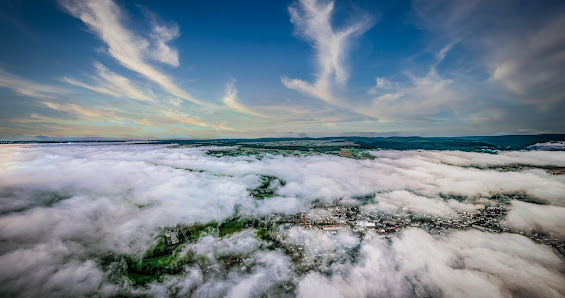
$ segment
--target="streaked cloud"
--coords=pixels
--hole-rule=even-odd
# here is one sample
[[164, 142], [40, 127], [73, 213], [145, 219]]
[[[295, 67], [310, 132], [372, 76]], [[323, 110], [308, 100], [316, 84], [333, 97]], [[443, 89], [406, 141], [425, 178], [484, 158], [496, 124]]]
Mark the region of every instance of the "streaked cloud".
[[93, 64], [97, 72], [96, 76], [92, 78], [96, 83], [93, 85], [68, 77], [64, 77], [62, 80], [67, 83], [80, 87], [104, 94], [110, 95], [116, 97], [125, 97], [139, 100], [150, 101], [154, 101], [154, 97], [150, 90], [141, 90], [136, 86], [134, 86], [130, 80], [109, 70], [103, 65], [97, 62]]
[[[213, 131], [234, 131], [224, 123], [215, 124], [204, 121], [198, 117], [194, 117], [176, 109], [171, 108], [166, 104], [162, 104], [150, 103], [149, 105], [135, 106], [131, 106], [127, 109], [115, 107], [97, 106], [91, 107], [74, 103], [47, 101], [42, 101], [42, 105], [56, 111], [63, 112], [63, 116], [54, 117], [42, 115], [34, 113], [25, 118], [16, 118], [10, 119], [11, 122], [23, 124], [30, 123], [40, 123], [52, 125], [57, 129], [52, 133], [47, 133], [41, 129], [43, 135], [61, 136], [57, 134], [61, 130], [60, 126], [66, 126], [65, 132], [70, 135], [78, 136], [82, 133], [92, 135], [92, 131], [95, 131], [95, 127], [106, 127], [110, 122], [118, 127], [112, 129], [119, 138], [119, 132], [125, 131], [131, 134], [132, 130], [141, 133], [145, 130], [152, 130], [156, 129], [165, 133], [173, 133], [192, 132], [199, 128], [210, 129]], [[39, 132], [31, 129], [30, 133], [35, 134]], [[135, 126], [135, 128], [127, 128], [131, 126]]]
[[225, 96], [223, 97], [222, 101], [226, 106], [235, 111], [245, 114], [257, 117], [265, 117], [265, 115], [259, 113], [247, 107], [239, 102], [238, 99], [237, 90], [235, 85], [235, 81], [231, 81], [226, 84]]
[[[458, 41], [451, 42], [436, 52], [434, 61], [424, 75], [417, 75], [409, 71], [405, 71], [401, 74], [407, 79], [401, 82], [394, 82], [387, 78], [377, 77], [375, 86], [369, 89], [368, 93], [374, 96], [370, 103], [356, 95], [352, 95], [344, 86], [350, 75], [346, 63], [346, 54], [352, 38], [365, 32], [370, 26], [369, 18], [361, 17], [354, 23], [338, 31], [333, 29], [331, 18], [334, 7], [334, 2], [312, 1], [300, 1], [293, 4], [289, 9], [291, 20], [299, 36], [303, 37], [312, 43], [315, 50], [318, 66], [317, 80], [312, 84], [306, 82], [302, 80], [283, 78], [283, 82], [286, 87], [298, 90], [317, 98], [324, 100], [339, 108], [348, 110], [363, 116], [378, 119], [381, 123], [385, 122], [413, 120], [421, 122], [445, 110], [457, 105], [462, 99], [451, 86], [452, 80], [440, 76], [436, 68], [443, 61], [450, 50]], [[340, 90], [340, 95], [336, 96], [335, 90]]]
[[98, 111], [81, 106], [76, 104], [70, 103], [61, 103], [49, 102], [45, 101], [47, 102], [43, 102], [44, 105], [52, 109], [60, 111], [67, 112], [71, 113], [83, 118], [98, 118], [104, 116], [113, 116], [107, 114], [105, 115]]
[[99, 1], [87, 1], [61, 0], [59, 3], [72, 15], [86, 24], [90, 30], [100, 38], [107, 46], [107, 53], [117, 60], [120, 64], [154, 82], [171, 94], [199, 105], [207, 105], [204, 101], [199, 100], [178, 86], [171, 77], [150, 64], [147, 60], [156, 60], [174, 66], [178, 65], [178, 53], [168, 46], [167, 42], [178, 36], [178, 29], [159, 26], [155, 26], [150, 35], [156, 44], [152, 49], [152, 44], [145, 38], [135, 33], [123, 25], [121, 9], [111, 0]]
[[349, 78], [349, 73], [346, 63], [346, 56], [351, 40], [355, 37], [365, 32], [370, 26], [369, 18], [362, 16], [354, 22], [338, 30], [334, 29], [331, 20], [334, 8], [334, 1], [300, 0], [292, 4], [288, 9], [297, 35], [311, 43], [315, 51], [317, 67], [316, 80], [312, 84], [300, 79], [293, 79], [282, 77], [283, 84], [288, 88], [297, 90], [311, 96], [335, 104], [341, 100], [334, 94], [334, 87], [343, 87]]
[[453, 85], [454, 81], [451, 79], [444, 78], [439, 75], [437, 69], [455, 43], [454, 42], [445, 46], [435, 53], [435, 60], [429, 67], [428, 71], [422, 77], [407, 71], [401, 74], [404, 80], [400, 81], [395, 81], [382, 77], [377, 77], [375, 86], [368, 90], [368, 93], [375, 96], [372, 104], [372, 108], [368, 112], [375, 116], [381, 121], [385, 122], [399, 120], [413, 120], [420, 121], [428, 117], [431, 117], [444, 110], [448, 110], [452, 109], [463, 102], [464, 96]]
[[440, 77], [434, 69], [433, 69], [423, 76], [417, 76], [408, 72], [404, 74], [408, 79], [408, 83], [397, 84], [393, 87], [386, 88], [384, 91], [377, 92], [373, 92], [376, 96], [373, 103], [372, 113], [382, 121], [389, 121], [395, 119], [406, 119], [414, 117], [423, 117], [432, 116], [443, 109], [456, 105], [462, 99], [458, 95], [450, 86], [454, 81]]
[[[192, 3], [178, 6], [188, 18], [182, 18], [159, 2], [145, 4], [149, 7], [112, 0], [57, 0], [71, 26], [56, 27], [13, 4], [3, 5], [6, 36], [15, 37], [6, 47], [0, 71], [0, 85], [6, 96], [0, 100], [3, 131], [45, 131], [45, 127], [24, 126], [24, 122], [52, 119], [63, 125], [80, 118], [99, 126], [101, 121], [121, 122], [156, 138], [182, 136], [182, 130], [201, 132], [205, 137], [323, 136], [374, 133], [429, 136], [542, 133], [561, 133], [565, 123], [561, 115], [565, 109], [565, 40], [562, 33], [565, 5], [558, 1], [537, 1], [525, 5], [518, 1], [411, 1], [411, 5], [394, 5], [368, 1], [295, 0], [283, 11], [266, 2], [270, 13], [281, 18], [257, 18], [265, 28], [250, 25], [242, 19], [255, 17], [250, 9], [234, 15], [233, 28], [216, 21], [213, 26], [198, 26], [200, 8], [212, 14], [216, 12], [209, 3], [195, 10]], [[88, 117], [70, 108], [72, 104], [99, 112], [106, 116]], [[31, 42], [39, 42], [38, 25], [46, 26], [46, 50]], [[15, 22], [27, 28], [31, 34], [23, 37]], [[66, 110], [52, 109], [41, 102], [63, 105]], [[44, 13], [54, 16], [61, 11], [53, 9]], [[232, 75], [239, 81], [225, 83]], [[79, 28], [86, 29], [87, 33], [75, 31]]]
[[492, 80], [501, 82], [506, 87], [517, 95], [526, 96], [529, 101], [539, 104], [541, 95], [543, 101], [551, 102], [565, 100], [565, 36], [562, 31], [565, 26], [565, 13], [549, 20], [521, 39], [507, 43], [503, 48], [492, 45], [493, 55], [489, 64]]
[[520, 104], [534, 105], [543, 109], [565, 100], [565, 38], [561, 31], [565, 24], [564, 5], [558, 1], [542, 1], [524, 5], [520, 1], [489, 1], [436, 1], [432, 2], [422, 1], [413, 1], [413, 10], [423, 28], [433, 33], [436, 40], [458, 40], [463, 47], [476, 53], [467, 63], [482, 65], [489, 74], [491, 83], [499, 84], [509, 91], [508, 101]]
[[151, 58], [157, 61], [176, 67], [180, 66], [178, 51], [170, 46], [166, 43], [179, 37], [180, 33], [179, 28], [177, 24], [170, 26], [162, 25], [153, 20], [152, 29], [150, 36], [154, 43], [154, 48], [151, 52]]
[[52, 99], [56, 97], [56, 95], [67, 93], [66, 90], [48, 85], [40, 84], [32, 81], [7, 72], [0, 68], [0, 87], [8, 88], [21, 95], [28, 96], [33, 98]]
[[[160, 109], [158, 114], [150, 117], [156, 120], [150, 120], [150, 124], [151, 123], [156, 126], [160, 126], [167, 123], [172, 124], [186, 124], [194, 126], [206, 127], [215, 129], [216, 130], [234, 130], [228, 127], [224, 124], [210, 124], [202, 120], [197, 117], [191, 116], [183, 112], [178, 111], [174, 109]], [[166, 121], [159, 121], [159, 119], [163, 119]]]

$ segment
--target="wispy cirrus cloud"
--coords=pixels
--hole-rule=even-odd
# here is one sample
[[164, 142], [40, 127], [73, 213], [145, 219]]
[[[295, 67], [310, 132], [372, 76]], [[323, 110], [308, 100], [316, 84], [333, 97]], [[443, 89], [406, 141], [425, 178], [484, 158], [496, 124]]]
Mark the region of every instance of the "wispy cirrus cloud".
[[378, 119], [380, 123], [415, 122], [421, 124], [425, 122], [432, 123], [446, 121], [435, 117], [441, 113], [450, 110], [463, 102], [464, 97], [455, 79], [440, 75], [437, 69], [457, 42], [452, 42], [432, 53], [434, 58], [432, 62], [426, 66], [424, 72], [419, 69], [401, 72], [390, 77], [376, 77], [374, 86], [368, 89], [367, 93], [370, 95], [370, 99], [359, 104], [351, 104], [350, 108], [357, 113]]
[[[408, 66], [392, 75], [378, 76], [376, 85], [369, 90], [370, 97], [360, 96], [358, 92], [344, 88], [350, 74], [346, 64], [347, 51], [353, 37], [364, 32], [369, 24], [366, 18], [340, 30], [334, 28], [331, 18], [335, 10], [333, 1], [299, 0], [292, 4], [289, 11], [298, 36], [310, 42], [315, 50], [315, 57], [318, 68], [315, 81], [311, 83], [301, 79], [281, 78], [286, 87], [325, 101], [338, 108], [379, 120], [378, 126], [395, 130], [412, 126], [412, 133], [432, 130], [460, 134], [469, 127], [485, 132], [518, 131], [532, 127], [545, 127], [554, 129], [565, 104], [563, 45], [565, 40], [560, 32], [565, 19], [562, 13], [563, 5], [556, 2], [548, 5], [537, 3], [530, 6], [537, 8], [534, 14], [529, 13], [527, 7], [514, 1], [492, 2], [468, 1], [464, 3], [445, 1], [413, 1], [412, 15], [416, 17], [416, 25], [423, 29], [423, 38], [427, 40], [427, 49], [405, 59]], [[416, 56], [426, 62], [415, 61]], [[536, 112], [531, 110], [532, 105], [536, 105]], [[436, 48], [435, 52], [430, 52], [429, 48]], [[438, 48], [438, 43], [446, 46]]]
[[437, 67], [445, 58], [454, 43], [450, 43], [435, 54], [436, 60], [429, 68], [428, 72], [419, 76], [407, 71], [402, 74], [407, 78], [408, 82], [396, 82], [383, 77], [376, 77], [376, 85], [367, 92], [375, 96], [370, 113], [378, 118], [382, 121], [390, 121], [402, 119], [420, 119], [433, 116], [442, 110], [448, 108], [461, 102], [463, 97], [454, 86], [454, 80], [442, 77], [438, 74]]
[[152, 13], [148, 13], [151, 19], [152, 31], [149, 36], [153, 42], [153, 47], [150, 53], [150, 57], [154, 60], [167, 64], [174, 67], [178, 67], [180, 65], [178, 52], [176, 48], [171, 48], [167, 43], [179, 37], [180, 33], [179, 27], [176, 23], [168, 26], [160, 24], [157, 20], [157, 17]]
[[112, 116], [116, 116], [111, 113], [104, 112], [100, 110], [96, 110], [88, 108], [72, 103], [60, 103], [44, 101], [43, 104], [51, 109], [65, 112], [70, 113], [80, 118], [89, 119], [94, 119], [98, 118]]
[[165, 127], [168, 125], [185, 125], [203, 127], [207, 128], [211, 128], [218, 131], [229, 131], [233, 129], [221, 123], [219, 124], [212, 124], [205, 121], [197, 117], [192, 116], [183, 112], [173, 109], [161, 108], [157, 109], [158, 113], [153, 114], [146, 118], [135, 121], [141, 123], [145, 125], [159, 127]]
[[480, 65], [489, 73], [491, 83], [499, 84], [508, 91], [508, 100], [520, 104], [535, 105], [543, 108], [565, 100], [565, 36], [562, 29], [565, 25], [564, 4], [559, 1], [533, 2], [526, 5], [518, 1], [508, 1], [413, 1], [413, 10], [422, 28], [434, 34], [434, 39], [459, 39], [462, 46], [476, 53], [468, 62]]
[[8, 88], [21, 95], [37, 98], [48, 99], [52, 99], [56, 97], [55, 95], [67, 93], [64, 89], [38, 83], [32, 81], [13, 74], [7, 72], [0, 68], [0, 87]]
[[155, 60], [173, 66], [179, 66], [177, 51], [169, 47], [166, 43], [179, 36], [178, 27], [161, 26], [154, 24], [152, 32], [149, 34], [154, 45], [147, 39], [133, 32], [122, 24], [122, 13], [119, 7], [112, 1], [92, 1], [60, 0], [60, 4], [68, 13], [84, 22], [92, 32], [98, 36], [107, 46], [107, 53], [125, 67], [141, 75], [159, 85], [170, 94], [200, 105], [207, 105], [207, 103], [196, 98], [178, 86], [171, 77], [159, 70], [149, 63], [149, 60]]
[[69, 77], [64, 77], [62, 80], [67, 83], [101, 93], [117, 97], [124, 97], [146, 101], [154, 101], [151, 90], [141, 90], [136, 86], [127, 78], [113, 72], [100, 63], [96, 62], [94, 66], [96, 69], [96, 76], [92, 78], [96, 84], [91, 84]]
[[[34, 113], [25, 118], [14, 118], [9, 121], [16, 123], [41, 123], [53, 125], [65, 125], [69, 128], [76, 127], [77, 132], [72, 135], [79, 135], [85, 128], [94, 127], [110, 122], [125, 128], [134, 123], [137, 130], [144, 129], [157, 129], [172, 132], [192, 131], [198, 127], [206, 129], [211, 129], [215, 131], [232, 131], [233, 129], [222, 123], [216, 124], [207, 122], [199, 118], [174, 109], [168, 108], [167, 106], [155, 104], [148, 106], [139, 106], [134, 110], [126, 110], [118, 108], [99, 107], [90, 107], [74, 103], [65, 103], [50, 101], [42, 101], [42, 105], [53, 110], [64, 113], [64, 115], [56, 117], [46, 116]], [[85, 122], [89, 125], [86, 126], [81, 122]]]
[[300, 79], [292, 79], [285, 77], [280, 78], [284, 85], [288, 88], [297, 90], [313, 97], [318, 98], [333, 104], [339, 103], [339, 99], [334, 95], [334, 86], [343, 87], [349, 78], [349, 72], [345, 61], [347, 52], [352, 38], [365, 32], [370, 26], [370, 20], [366, 17], [362, 18], [353, 23], [338, 30], [333, 28], [331, 20], [334, 8], [334, 1], [329, 2], [314, 0], [299, 0], [289, 7], [289, 12], [291, 16], [291, 21], [295, 27], [296, 34], [311, 43], [316, 52], [317, 70], [316, 79], [312, 84]]
[[222, 100], [222, 101], [226, 106], [235, 111], [245, 114], [257, 117], [265, 117], [265, 115], [259, 113], [247, 107], [238, 101], [237, 89], [235, 85], [235, 81], [232, 80], [226, 84], [226, 88], [225, 95]]
[[526, 96], [528, 100], [532, 100], [538, 103], [540, 95], [548, 102], [561, 101], [565, 99], [565, 63], [565, 35], [563, 31], [565, 24], [565, 13], [550, 20], [532, 33], [523, 40], [517, 41], [524, 46], [514, 46], [510, 49], [505, 49], [504, 55], [500, 55], [500, 48], [492, 46], [495, 53], [489, 65], [492, 80], [501, 82], [507, 88], [517, 95]]

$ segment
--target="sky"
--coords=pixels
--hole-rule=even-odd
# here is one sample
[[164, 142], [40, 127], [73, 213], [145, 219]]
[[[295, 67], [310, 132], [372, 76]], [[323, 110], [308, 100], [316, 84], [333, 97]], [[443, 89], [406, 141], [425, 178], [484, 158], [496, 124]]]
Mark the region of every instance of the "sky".
[[88, 1], [65, 0], [51, 1], [5, 0], [0, 6], [0, 139], [75, 138], [208, 138], [333, 136], [342, 135], [380, 136], [399, 135], [442, 136], [558, 133], [565, 132], [565, 7], [564, 1], [418, 1], [299, 0], [295, 1], [122, 1], [118, 0]]

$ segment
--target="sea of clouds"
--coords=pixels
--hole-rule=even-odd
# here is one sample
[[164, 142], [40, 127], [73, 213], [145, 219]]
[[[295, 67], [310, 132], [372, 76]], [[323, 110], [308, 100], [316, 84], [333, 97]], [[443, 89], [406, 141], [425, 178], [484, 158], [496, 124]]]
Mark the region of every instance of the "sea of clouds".
[[[565, 167], [565, 151], [516, 151], [493, 154], [452, 151], [371, 151], [373, 159], [356, 160], [331, 155], [299, 156], [274, 155], [221, 157], [206, 155], [207, 148], [193, 148], [151, 144], [0, 144], [0, 296], [108, 296], [127, 293], [156, 296], [251, 297], [266, 294], [311, 297], [395, 297], [418, 296], [475, 297], [565, 297], [565, 265], [563, 256], [548, 246], [542, 245], [519, 233], [541, 232], [565, 242], [565, 175], [556, 175], [546, 171], [546, 167]], [[410, 228], [388, 239], [369, 236], [361, 239], [346, 230], [334, 235], [298, 227], [283, 232], [289, 242], [316, 248], [329, 256], [313, 271], [298, 274], [292, 260], [280, 250], [263, 250], [253, 231], [244, 231], [222, 239], [210, 235], [185, 247], [184, 252], [207, 258], [212, 264], [209, 269], [189, 264], [185, 273], [144, 287], [134, 287], [125, 279], [117, 279], [99, 265], [97, 256], [110, 252], [141, 256], [150, 246], [162, 227], [229, 219], [237, 205], [242, 214], [259, 214], [308, 212], [314, 201], [359, 205], [365, 211], [401, 212], [408, 211], [426, 216], [452, 217], [459, 211], [473, 212], [475, 203], [491, 204], [493, 195], [518, 194], [536, 203], [512, 200], [503, 223], [512, 233], [491, 233], [474, 230], [458, 231], [435, 237], [420, 229]], [[260, 185], [260, 175], [276, 176], [287, 183], [278, 186], [276, 197], [258, 201], [250, 196], [249, 190]], [[249, 261], [243, 268], [209, 274], [216, 259], [228, 254], [234, 254]], [[359, 252], [355, 258], [339, 256], [344, 249], [354, 249]], [[375, 199], [363, 204], [356, 198], [373, 194]]]

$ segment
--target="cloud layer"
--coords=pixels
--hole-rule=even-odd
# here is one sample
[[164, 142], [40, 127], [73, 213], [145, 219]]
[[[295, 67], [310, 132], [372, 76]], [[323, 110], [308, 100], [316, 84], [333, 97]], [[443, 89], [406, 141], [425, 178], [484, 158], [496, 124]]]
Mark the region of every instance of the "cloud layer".
[[[510, 152], [491, 154], [450, 151], [373, 151], [375, 159], [357, 160], [328, 155], [287, 157], [268, 155], [261, 156], [217, 157], [205, 155], [206, 148], [174, 148], [162, 145], [118, 144], [2, 145], [0, 151], [0, 237], [5, 240], [0, 245], [0, 293], [17, 296], [110, 295], [122, 291], [154, 295], [230, 296], [235, 297], [256, 296], [264, 293], [308, 297], [392, 296], [477, 296], [506, 297], [510, 295], [548, 297], [564, 295], [563, 257], [548, 246], [539, 244], [520, 234], [482, 232], [475, 230], [455, 231], [442, 236], [433, 236], [420, 229], [408, 229], [388, 240], [369, 235], [362, 240], [349, 231], [333, 234], [297, 227], [280, 232], [288, 245], [307, 246], [303, 265], [311, 264], [315, 270], [300, 273], [283, 249], [263, 250], [265, 242], [255, 237], [255, 231], [247, 230], [222, 239], [211, 235], [185, 247], [182, 253], [200, 261], [183, 269], [185, 273], [152, 283], [146, 288], [133, 286], [123, 278], [116, 278], [119, 266], [113, 269], [99, 266], [99, 259], [109, 252], [139, 256], [149, 247], [160, 228], [181, 223], [201, 223], [229, 218], [237, 205], [242, 214], [265, 215], [273, 212], [290, 214], [309, 211], [311, 202], [317, 200], [362, 205], [355, 197], [374, 194], [374, 200], [363, 206], [364, 210], [396, 213], [405, 210], [424, 216], [452, 217], [459, 211], [474, 212], [473, 202], [489, 203], [493, 195], [520, 194], [546, 204], [540, 205], [513, 200], [504, 225], [517, 233], [545, 233], [563, 241], [565, 176], [551, 174], [538, 167], [564, 166], [565, 152], [555, 151]], [[273, 175], [287, 182], [277, 187], [276, 197], [258, 201], [252, 198], [248, 190], [258, 186], [260, 175]], [[233, 255], [246, 261], [226, 271], [216, 269], [221, 259]], [[517, 171], [500, 170], [518, 164], [526, 167]], [[464, 201], [448, 199], [461, 196]]]

